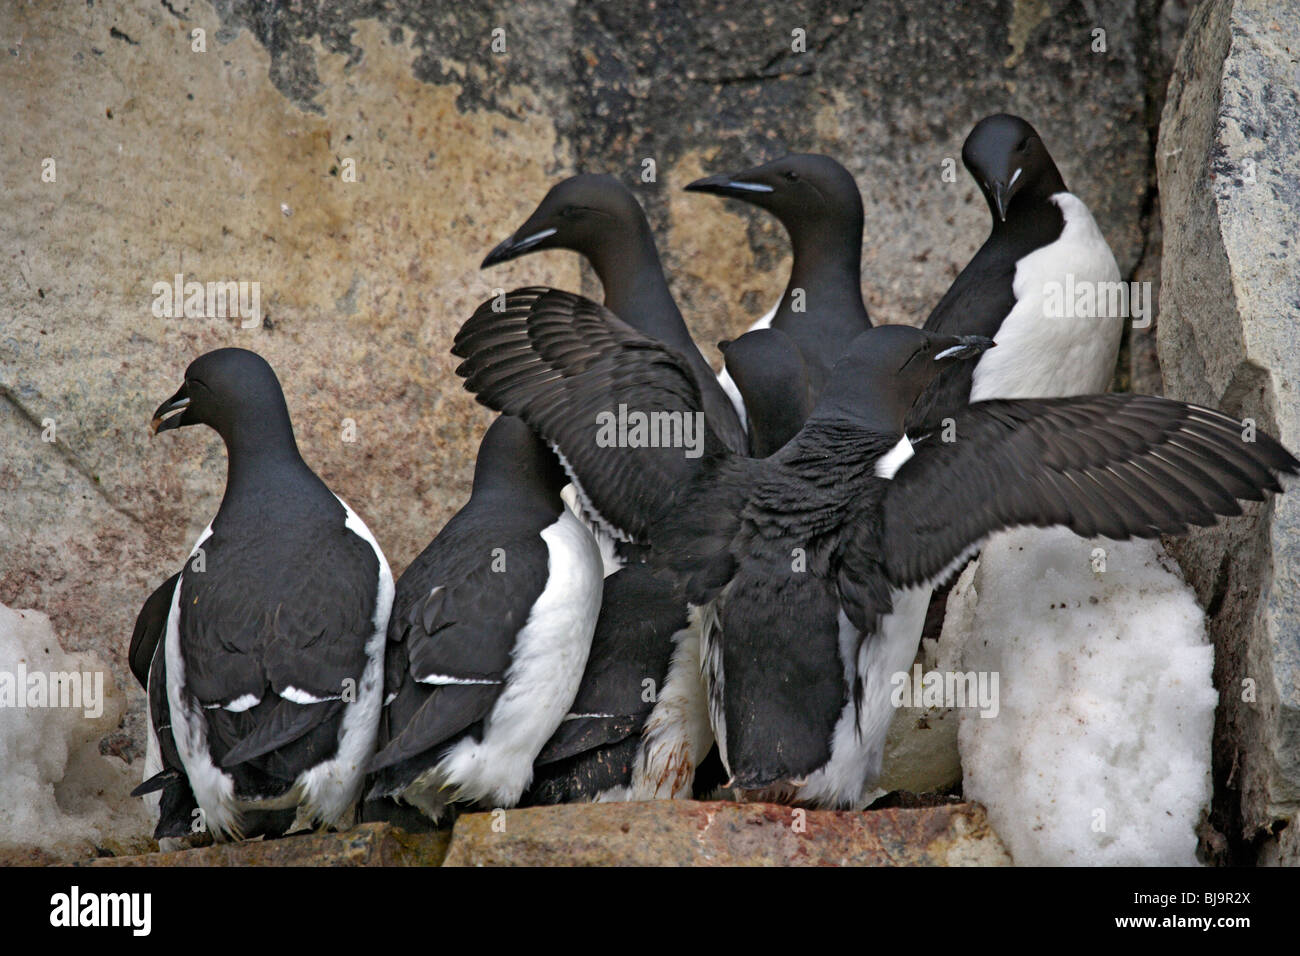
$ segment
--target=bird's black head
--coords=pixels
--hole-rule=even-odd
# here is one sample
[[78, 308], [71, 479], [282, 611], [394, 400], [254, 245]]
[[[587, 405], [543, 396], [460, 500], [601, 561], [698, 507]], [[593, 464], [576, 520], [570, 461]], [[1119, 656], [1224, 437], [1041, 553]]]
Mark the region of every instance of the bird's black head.
[[152, 428], [154, 433], [190, 425], [205, 424], [217, 431], [229, 446], [238, 442], [251, 444], [287, 429], [290, 442], [292, 435], [286, 403], [276, 375], [265, 359], [253, 352], [238, 348], [225, 348], [206, 353], [193, 361], [187, 369], [181, 387], [153, 413]]
[[556, 454], [520, 418], [501, 414], [489, 427], [481, 441], [477, 455], [473, 485], [473, 493], [498, 492], [513, 496], [517, 500], [542, 501], [558, 506], [560, 493], [568, 481]]
[[842, 220], [857, 222], [859, 229], [862, 217], [862, 202], [856, 182], [847, 169], [830, 157], [818, 154], [791, 154], [773, 161], [735, 174], [720, 174], [696, 180], [685, 187], [687, 191], [703, 192], [741, 200], [764, 209], [776, 216], [793, 236], [806, 223]]
[[613, 176], [602, 174], [579, 174], [566, 179], [552, 187], [534, 212], [517, 230], [488, 253], [480, 268], [485, 268], [514, 259], [530, 252], [548, 249], [568, 249], [595, 260], [604, 243], [614, 230], [638, 229], [644, 222], [644, 213], [631, 191]]
[[1044, 200], [1052, 194], [1066, 190], [1065, 183], [1039, 135], [1029, 123], [1018, 117], [1007, 114], [996, 114], [980, 120], [966, 139], [962, 152], [963, 162], [981, 189], [997, 222], [1005, 222], [1015, 209], [1031, 207], [1033, 200]]
[[881, 325], [860, 333], [836, 365], [814, 413], [815, 417], [845, 419], [883, 433], [901, 434], [907, 412], [934, 377], [955, 363], [974, 359], [994, 345], [993, 340], [980, 336], [946, 336], [903, 325]]
[[813, 408], [812, 385], [806, 362], [794, 341], [777, 328], [751, 330], [733, 341], [718, 344], [724, 355], [725, 367], [744, 400], [749, 422], [750, 449], [754, 457], [767, 457], [779, 449], [796, 434]]

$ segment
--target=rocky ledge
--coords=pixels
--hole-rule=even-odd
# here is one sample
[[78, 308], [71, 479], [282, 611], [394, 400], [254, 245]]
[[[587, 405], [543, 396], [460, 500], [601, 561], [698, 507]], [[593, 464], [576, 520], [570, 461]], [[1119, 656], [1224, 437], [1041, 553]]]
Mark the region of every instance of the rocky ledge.
[[462, 815], [450, 830], [421, 834], [409, 833], [385, 823], [365, 823], [345, 832], [314, 834], [161, 853], [101, 858], [87, 864], [97, 866], [557, 866], [797, 865], [924, 866], [1008, 865], [1012, 862], [979, 804], [965, 803], [910, 809], [894, 808], [868, 812], [805, 811], [769, 804], [668, 801], [648, 803], [569, 805]]

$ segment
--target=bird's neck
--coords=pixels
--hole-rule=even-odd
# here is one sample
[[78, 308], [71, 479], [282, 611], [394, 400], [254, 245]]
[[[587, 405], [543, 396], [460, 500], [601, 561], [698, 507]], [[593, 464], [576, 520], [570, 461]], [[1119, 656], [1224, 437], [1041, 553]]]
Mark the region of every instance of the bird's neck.
[[648, 223], [642, 218], [630, 227], [619, 229], [587, 256], [603, 285], [605, 303], [620, 319], [648, 336], [682, 349], [687, 345], [695, 348], [671, 293]]
[[506, 513], [521, 515], [526, 514], [549, 515], [552, 520], [562, 514], [565, 506], [558, 492], [536, 483], [505, 480], [490, 480], [482, 482], [476, 479], [471, 492], [471, 500], [477, 508], [483, 509], [485, 513], [499, 514]]
[[793, 259], [790, 277], [773, 325], [785, 331], [794, 330], [808, 315], [814, 315], [821, 330], [832, 332], [841, 327], [847, 332], [864, 330], [867, 326], [866, 311], [862, 301], [860, 263], [862, 230], [860, 221], [855, 229], [844, 228], [830, 232], [793, 231], [791, 235]]
[[1007, 213], [1006, 222], [993, 213], [991, 240], [997, 240], [1004, 244], [1035, 248], [1048, 243], [1059, 237], [1063, 224], [1063, 213], [1051, 197], [1069, 191], [1058, 171], [1053, 169], [1039, 175], [1035, 182], [1027, 186], [1016, 195]]
[[542, 509], [557, 515], [563, 505], [560, 493], [567, 479], [553, 453], [538, 440], [524, 447], [494, 449], [486, 460], [482, 451], [473, 478], [471, 497], [480, 501], [498, 504], [506, 509], [526, 507]]
[[282, 416], [272, 415], [236, 422], [223, 434], [228, 452], [227, 490], [224, 501], [231, 501], [246, 492], [256, 492], [267, 487], [268, 482], [292, 477], [315, 476], [300, 455], [287, 414]]

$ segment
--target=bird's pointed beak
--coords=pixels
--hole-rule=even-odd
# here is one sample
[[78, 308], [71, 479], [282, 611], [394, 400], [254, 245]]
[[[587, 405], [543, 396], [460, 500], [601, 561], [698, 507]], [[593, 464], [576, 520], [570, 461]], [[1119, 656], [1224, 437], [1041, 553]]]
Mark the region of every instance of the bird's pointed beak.
[[972, 335], [966, 336], [953, 337], [953, 343], [940, 351], [933, 357], [936, 362], [959, 361], [973, 358], [994, 347], [996, 343], [991, 339], [983, 336]]
[[721, 174], [705, 177], [692, 182], [685, 187], [686, 191], [700, 192], [736, 198], [746, 199], [773, 192], [772, 187], [759, 183], [745, 180], [743, 173], [736, 176]]
[[183, 384], [179, 390], [170, 398], [159, 406], [154, 413], [151, 424], [151, 433], [154, 434], [179, 427], [182, 423], [181, 419], [185, 410], [191, 403], [187, 384]]
[[1004, 184], [1000, 181], [995, 181], [992, 186], [993, 202], [996, 211], [1002, 223], [1006, 221], [1006, 212], [1010, 199], [1010, 189], [1008, 185]]
[[516, 258], [535, 248], [558, 231], [555, 227], [550, 227], [531, 231], [521, 230], [502, 241], [490, 251], [481, 264], [480, 268], [487, 268]]

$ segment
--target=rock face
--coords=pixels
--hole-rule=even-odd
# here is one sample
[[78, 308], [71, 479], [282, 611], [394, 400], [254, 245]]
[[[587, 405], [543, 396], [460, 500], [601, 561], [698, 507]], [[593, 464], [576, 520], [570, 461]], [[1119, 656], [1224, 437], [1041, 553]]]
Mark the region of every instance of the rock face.
[[[211, 431], [189, 429], [148, 440], [148, 417], [199, 352], [233, 344], [259, 350], [280, 373], [305, 459], [369, 523], [398, 574], [468, 494], [476, 443], [491, 416], [460, 389], [447, 348], [458, 325], [493, 289], [540, 283], [597, 291], [571, 255], [552, 252], [479, 273], [482, 254], [518, 225], [556, 178], [580, 169], [614, 172], [635, 187], [650, 213], [679, 302], [707, 354], [776, 301], [788, 264], [779, 225], [758, 211], [679, 190], [699, 174], [754, 164], [793, 149], [834, 153], [858, 176], [867, 212], [864, 289], [877, 320], [919, 322], [986, 235], [988, 215], [958, 151], [975, 119], [999, 108], [1027, 115], [1047, 138], [1067, 180], [1091, 205], [1126, 275], [1149, 258], [1151, 107], [1164, 83], [1160, 58], [1181, 0], [977, 0], [957, 16], [937, 16], [908, 4], [826, 4], [800, 0], [759, 16], [738, 0], [693, 9], [629, 0], [368, 3], [268, 4], [260, 0], [122, 5], [59, 1], [0, 5], [0, 85], [7, 91], [0, 155], [6, 205], [0, 257], [0, 603], [46, 612], [71, 651], [95, 651], [128, 694], [128, 720], [107, 746], [131, 758], [144, 752], [143, 696], [128, 675], [124, 651], [139, 604], [176, 567], [216, 508], [224, 478], [222, 445]], [[156, 288], [182, 281], [257, 283], [260, 323], [243, 329], [243, 316], [168, 317]]]
[[[1300, 5], [1254, 0], [1206, 3], [1195, 11], [1170, 84], [1157, 154], [1164, 221], [1164, 244], [1159, 350], [1167, 395], [1222, 408], [1275, 434], [1292, 449], [1300, 447], [1300, 406], [1295, 389], [1300, 380], [1300, 252], [1294, 228], [1300, 213], [1300, 93], [1295, 61], [1300, 54]], [[1214, 763], [1216, 798], [1213, 818], [1220, 857], [1234, 863], [1260, 859], [1300, 864], [1300, 587], [1300, 498], [1294, 491], [1266, 505], [1246, 508], [1247, 518], [1197, 532], [1175, 549], [1208, 614], [1216, 649], [1215, 680], [1222, 702], [1216, 721]]]

